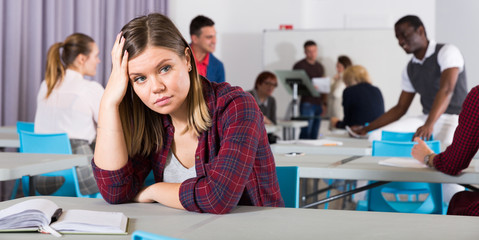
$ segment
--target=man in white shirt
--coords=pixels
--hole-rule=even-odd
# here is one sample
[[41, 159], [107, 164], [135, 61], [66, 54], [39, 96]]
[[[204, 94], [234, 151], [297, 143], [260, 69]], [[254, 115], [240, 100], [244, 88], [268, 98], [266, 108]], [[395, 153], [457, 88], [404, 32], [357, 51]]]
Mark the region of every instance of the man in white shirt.
[[[415, 131], [414, 137], [420, 137], [427, 140], [433, 135], [435, 140], [441, 140], [442, 144], [446, 146], [452, 143], [453, 134], [458, 122], [458, 116], [463, 102], [467, 94], [466, 76], [463, 56], [456, 46], [448, 44], [439, 44], [432, 40], [428, 40], [423, 23], [417, 16], [408, 15], [398, 20], [395, 25], [395, 32], [399, 44], [408, 54], [412, 53], [413, 57], [404, 70], [402, 76], [402, 91], [397, 104], [383, 115], [365, 127], [356, 127], [355, 131], [359, 134], [363, 135], [370, 131], [383, 127], [384, 130], [407, 132]], [[420, 99], [424, 114], [416, 117], [409, 117], [398, 121], [409, 109], [416, 92], [420, 94]], [[370, 133], [370, 140], [380, 140], [381, 130]]]

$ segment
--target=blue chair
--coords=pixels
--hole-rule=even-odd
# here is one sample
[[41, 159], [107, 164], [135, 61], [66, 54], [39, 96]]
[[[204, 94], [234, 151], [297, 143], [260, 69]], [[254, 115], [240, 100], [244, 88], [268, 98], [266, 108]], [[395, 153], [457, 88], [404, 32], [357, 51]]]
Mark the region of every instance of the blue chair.
[[[21, 152], [26, 153], [44, 153], [67, 154], [72, 154], [70, 142], [66, 133], [54, 134], [37, 134], [30, 132], [20, 131], [20, 140]], [[75, 181], [73, 175], [72, 169], [62, 170], [44, 174], [40, 176], [62, 176], [66, 179], [61, 187], [51, 195], [58, 196], [77, 196], [75, 189]], [[22, 179], [23, 189], [26, 197], [30, 191], [29, 186], [30, 177], [23, 177]], [[41, 195], [37, 192], [35, 192], [36, 195]]]
[[103, 198], [100, 192], [98, 192], [90, 194], [82, 194], [80, 190], [80, 185], [78, 180], [77, 167], [74, 167], [71, 169], [74, 181], [75, 190], [77, 197], [90, 198]]
[[[30, 132], [34, 132], [34, 123], [32, 122], [27, 122], [17, 121], [16, 126], [17, 132], [19, 135], [21, 131]], [[19, 152], [22, 152], [21, 146], [20, 145]]]
[[150, 171], [150, 172], [146, 178], [145, 181], [144, 186], [149, 186], [155, 183], [154, 175], [153, 171]]
[[299, 208], [299, 168], [295, 166], [282, 166], [280, 167], [276, 167], [276, 171], [280, 189], [282, 198], [284, 199], [285, 207], [294, 208]]
[[[446, 211], [442, 196], [442, 185], [434, 183], [400, 182], [393, 182], [368, 190], [367, 201], [360, 201], [356, 210], [394, 212], [415, 213], [425, 213], [444, 214]], [[373, 156], [384, 156], [407, 157], [411, 157], [410, 151], [416, 142], [373, 141]], [[440, 145], [439, 141], [426, 141], [427, 145], [436, 153], [440, 152]], [[394, 197], [394, 200], [384, 198], [388, 194]], [[401, 195], [407, 196], [407, 200], [402, 200]], [[426, 197], [424, 201], [419, 200], [422, 195]]]
[[130, 239], [135, 240], [178, 240], [180, 239], [164, 236], [159, 235], [148, 232], [138, 230], [134, 232], [133, 231], [132, 238]]
[[[388, 131], [382, 130], [381, 135], [381, 140], [384, 141], [392, 141], [405, 142], [409, 142], [413, 141], [413, 137], [415, 133], [416, 132], [398, 132]], [[432, 134], [429, 140], [433, 140], [433, 137]]]
[[33, 132], [34, 132], [34, 124], [33, 122], [29, 122], [17, 121], [16, 125], [17, 131], [17, 133], [20, 133], [20, 131]]
[[387, 131], [383, 130], [381, 133], [381, 140], [384, 141], [392, 141], [405, 142], [409, 142], [413, 141], [413, 137], [415, 133], [416, 132], [397, 132]]
[[[20, 133], [20, 131], [33, 132], [34, 132], [34, 124], [33, 122], [29, 122], [17, 121], [16, 124], [16, 130], [19, 135]], [[20, 179], [17, 179], [15, 183], [14, 187], [12, 191], [11, 199], [17, 198], [16, 197], [16, 195], [18, 191], [18, 188], [20, 184]], [[21, 152], [21, 147], [20, 145], [19, 152]]]
[[[415, 143], [416, 142], [406, 142], [384, 141], [379, 141], [375, 140], [372, 144], [372, 156], [380, 156], [403, 157], [411, 157], [411, 150]], [[426, 141], [426, 143], [434, 152], [439, 153], [440, 151], [440, 141], [436, 140], [431, 141]]]

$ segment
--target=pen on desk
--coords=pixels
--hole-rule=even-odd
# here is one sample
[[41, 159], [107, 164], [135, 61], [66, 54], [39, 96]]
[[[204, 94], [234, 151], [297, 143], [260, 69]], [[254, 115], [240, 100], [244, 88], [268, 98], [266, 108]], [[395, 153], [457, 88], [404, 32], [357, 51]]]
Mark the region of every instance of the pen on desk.
[[327, 143], [323, 144], [323, 146], [338, 146], [338, 144], [336, 143]]
[[62, 213], [62, 208], [58, 208], [54, 213], [51, 218], [51, 222], [53, 222], [57, 221], [60, 217]]

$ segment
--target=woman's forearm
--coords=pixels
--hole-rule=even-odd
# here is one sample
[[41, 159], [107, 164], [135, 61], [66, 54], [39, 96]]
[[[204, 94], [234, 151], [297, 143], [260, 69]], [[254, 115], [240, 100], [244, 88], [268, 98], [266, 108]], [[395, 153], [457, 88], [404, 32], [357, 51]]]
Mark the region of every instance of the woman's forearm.
[[94, 155], [95, 159], [95, 164], [99, 167], [105, 170], [117, 170], [125, 166], [128, 160], [128, 155], [120, 118], [118, 107], [112, 106], [105, 106], [109, 104], [102, 101], [100, 108], [99, 121], [97, 131], [97, 137], [95, 151]]

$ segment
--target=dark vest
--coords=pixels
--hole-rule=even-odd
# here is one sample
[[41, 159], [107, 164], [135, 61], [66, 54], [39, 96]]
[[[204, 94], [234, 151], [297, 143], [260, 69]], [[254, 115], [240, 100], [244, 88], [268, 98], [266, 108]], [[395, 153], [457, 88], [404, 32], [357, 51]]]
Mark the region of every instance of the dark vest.
[[[412, 59], [408, 64], [407, 69], [407, 73], [412, 84], [416, 91], [420, 96], [420, 101], [423, 107], [423, 114], [429, 114], [433, 104], [436, 95], [440, 87], [440, 81], [441, 73], [437, 58], [439, 50], [445, 45], [443, 44], [437, 44], [434, 54], [429, 57], [421, 64], [412, 62]], [[458, 77], [451, 100], [445, 112], [448, 114], [459, 114], [464, 100], [465, 100], [467, 93], [467, 88], [465, 68], [464, 69], [458, 76]]]

